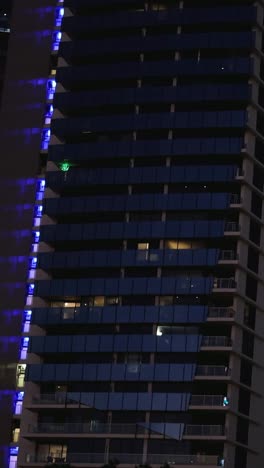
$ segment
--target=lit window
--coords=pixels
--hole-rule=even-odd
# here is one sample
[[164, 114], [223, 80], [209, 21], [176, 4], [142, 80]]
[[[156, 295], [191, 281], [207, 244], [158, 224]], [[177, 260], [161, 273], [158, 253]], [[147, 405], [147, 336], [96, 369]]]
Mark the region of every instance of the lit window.
[[20, 428], [15, 428], [13, 431], [13, 437], [12, 441], [16, 443], [17, 442], [19, 441], [20, 432]]
[[105, 303], [105, 297], [103, 296], [95, 296], [94, 299], [94, 306], [97, 307], [103, 307]]
[[23, 388], [24, 386], [25, 375], [26, 369], [26, 364], [18, 364], [17, 366], [16, 383], [18, 388]]
[[161, 296], [159, 300], [159, 304], [162, 306], [172, 305], [173, 303], [173, 296]]
[[138, 243], [137, 245], [137, 249], [140, 250], [148, 250], [149, 248], [149, 243]]
[[183, 250], [196, 249], [203, 248], [205, 245], [203, 241], [199, 241], [179, 240], [168, 240], [166, 241], [165, 242], [165, 249], [176, 250]]
[[106, 304], [109, 305], [118, 305], [119, 303], [119, 297], [115, 296], [111, 297], [107, 297], [106, 300]]

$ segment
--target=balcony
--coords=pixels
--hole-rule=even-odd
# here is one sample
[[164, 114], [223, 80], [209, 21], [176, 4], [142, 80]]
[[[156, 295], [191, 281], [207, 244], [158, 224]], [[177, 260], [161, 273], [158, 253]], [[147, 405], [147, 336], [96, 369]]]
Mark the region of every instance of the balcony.
[[184, 436], [189, 436], [208, 437], [224, 437], [225, 435], [225, 429], [223, 425], [186, 425], [185, 429]]
[[228, 367], [224, 366], [220, 366], [202, 365], [198, 365], [196, 371], [196, 377], [222, 377], [226, 378], [230, 376], [231, 371]]
[[232, 222], [226, 222], [224, 231], [227, 233], [239, 233], [240, 231], [240, 227], [238, 223], [239, 222], [235, 222], [231, 221]]
[[223, 263], [224, 262], [230, 262], [237, 261], [238, 259], [238, 255], [236, 251], [234, 250], [223, 250], [220, 252], [219, 261], [219, 262]]
[[[122, 466], [124, 464], [129, 465], [141, 464], [145, 462], [143, 455], [135, 453], [110, 453], [108, 457], [105, 453], [68, 453], [66, 457], [62, 459], [68, 463], [81, 464], [99, 464], [101, 465], [112, 459], [117, 459]], [[147, 463], [153, 465], [161, 465], [167, 463], [173, 465], [179, 465], [183, 466], [194, 465], [203, 466], [205, 465], [214, 467], [219, 465], [220, 456], [214, 455], [196, 455], [198, 454], [191, 455], [157, 454], [147, 454]], [[36, 463], [47, 463], [49, 460], [52, 464], [59, 460], [51, 454], [43, 455], [34, 455], [28, 454], [25, 461], [26, 465]]]
[[28, 430], [28, 434], [36, 435], [40, 435], [47, 434], [50, 438], [50, 436], [58, 434], [62, 434], [70, 438], [73, 434], [77, 434], [86, 437], [88, 433], [92, 436], [101, 437], [105, 437], [105, 434], [123, 436], [131, 436], [136, 437], [134, 435], [143, 436], [149, 432], [146, 428], [143, 427], [138, 424], [119, 424], [101, 423], [95, 420], [84, 422], [68, 423], [69, 422], [61, 423], [40, 423], [36, 425], [29, 425]]
[[231, 348], [232, 346], [232, 342], [230, 338], [225, 336], [204, 336], [202, 339], [201, 347], [215, 347], [220, 348], [218, 347]]
[[[73, 438], [75, 434], [77, 438], [83, 438], [101, 438], [105, 439], [106, 437], [121, 438], [150, 438], [159, 439], [167, 435], [173, 439], [174, 435], [164, 432], [163, 423], [160, 432], [155, 429], [147, 428], [143, 427], [139, 424], [117, 424], [101, 423], [93, 420], [86, 423], [40, 423], [36, 425], [30, 425], [26, 434], [23, 434], [24, 437], [42, 438], [47, 437], [51, 440], [51, 438]], [[184, 431], [183, 436], [184, 438], [195, 437], [219, 437], [224, 435], [224, 430], [223, 426], [199, 425], [192, 426], [192, 425], [183, 426]]]
[[234, 317], [235, 311], [230, 307], [210, 307], [208, 311], [208, 318], [209, 320], [214, 319], [233, 319]]
[[204, 407], [214, 407], [225, 408], [229, 405], [226, 403], [228, 400], [225, 396], [221, 395], [192, 395], [190, 403], [190, 407], [201, 407], [201, 409]]
[[220, 290], [218, 289], [225, 290], [235, 290], [236, 286], [236, 283], [234, 278], [215, 278], [214, 281], [213, 285], [213, 289], [215, 289]]
[[240, 195], [241, 194], [231, 194], [230, 199], [230, 205], [240, 205], [242, 203], [242, 199]]

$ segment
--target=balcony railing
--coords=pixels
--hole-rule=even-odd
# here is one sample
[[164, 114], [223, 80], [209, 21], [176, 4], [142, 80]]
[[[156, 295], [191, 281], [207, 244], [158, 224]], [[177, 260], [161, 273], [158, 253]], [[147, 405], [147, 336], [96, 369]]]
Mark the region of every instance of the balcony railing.
[[198, 364], [196, 371], [196, 375], [199, 376], [213, 376], [211, 377], [217, 376], [222, 377], [229, 376], [231, 372], [231, 371], [228, 367], [222, 366], [201, 365], [200, 364], [200, 367]]
[[232, 342], [230, 338], [225, 336], [204, 336], [202, 339], [202, 341], [201, 346], [212, 347], [230, 347], [232, 346]]
[[116, 424], [102, 423], [95, 421], [91, 421], [86, 423], [79, 422], [73, 423], [40, 423], [37, 425], [29, 425], [28, 430], [29, 433], [44, 433], [55, 434], [59, 433], [64, 434], [102, 434], [106, 433], [117, 434], [143, 434], [148, 430], [136, 424]]
[[228, 307], [210, 307], [208, 311], [208, 317], [211, 318], [233, 318], [234, 316], [234, 311], [232, 308]]
[[[98, 423], [95, 421], [91, 421], [87, 423], [40, 423], [37, 425], [29, 425], [28, 433], [69, 434], [140, 434], [148, 433], [148, 430], [136, 424], [116, 424]], [[192, 426], [188, 424], [185, 428], [185, 435], [223, 435], [223, 426], [199, 425]]]
[[[39, 405], [53, 405], [66, 404], [64, 403], [71, 404], [77, 404], [81, 401], [81, 397], [82, 393], [78, 392], [72, 392], [68, 395], [65, 393], [42, 394], [33, 397], [32, 402]], [[223, 396], [219, 395], [193, 395], [191, 401], [191, 405], [196, 405], [221, 406], [223, 403]]]
[[[63, 458], [66, 462], [71, 463], [103, 464], [112, 459], [116, 459], [123, 464], [139, 464], [144, 463], [143, 456], [142, 454], [118, 453], [111, 453], [107, 456], [103, 453], [68, 453], [66, 457]], [[173, 465], [205, 465], [218, 466], [220, 457], [216, 455], [207, 455], [203, 454], [199, 455], [196, 454], [192, 455], [156, 454], [147, 454], [146, 459], [148, 464], [156, 464], [161, 465], [167, 463]], [[49, 459], [54, 463], [59, 459], [52, 454], [42, 455], [34, 455], [28, 454], [26, 457], [26, 463], [47, 463]]]
[[241, 203], [242, 201], [240, 194], [231, 194], [230, 199], [230, 204], [236, 204], [236, 205]]
[[193, 395], [191, 398], [190, 405], [193, 406], [202, 406], [200, 407], [207, 406], [217, 406], [222, 407], [227, 405], [224, 404], [225, 400], [225, 397], [221, 395]]
[[235, 289], [236, 287], [236, 283], [234, 278], [216, 278], [214, 279], [213, 288], [216, 289]]
[[185, 431], [184, 435], [195, 436], [224, 436], [225, 432], [225, 430], [224, 426], [220, 425], [188, 425], [185, 427]]
[[238, 255], [236, 251], [234, 250], [222, 250], [220, 253], [219, 261], [233, 261], [238, 259]]
[[226, 222], [225, 227], [225, 232], [238, 232], [240, 231], [240, 227], [238, 223], [239, 222], [229, 221], [231, 222]]

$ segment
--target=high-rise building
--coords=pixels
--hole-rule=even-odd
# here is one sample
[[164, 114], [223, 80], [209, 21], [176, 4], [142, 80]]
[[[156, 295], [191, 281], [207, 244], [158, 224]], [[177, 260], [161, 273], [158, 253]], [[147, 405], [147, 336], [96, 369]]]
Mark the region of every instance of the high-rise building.
[[[18, 140], [25, 158], [29, 152], [27, 172], [20, 159], [16, 182], [23, 179], [23, 207], [34, 216], [28, 225], [18, 208], [10, 232], [18, 218], [27, 239], [22, 260], [27, 288], [18, 361], [13, 366], [17, 371], [15, 411], [10, 468], [36, 468], [54, 464], [79, 468], [95, 468], [111, 462], [125, 468], [139, 465], [187, 467], [263, 468], [264, 462], [264, 373], [264, 234], [262, 210], [264, 175], [264, 64], [263, 45], [264, 3], [260, 0], [169, 0], [157, 1], [127, 0], [40, 0], [41, 8], [32, 0], [27, 0], [27, 25], [23, 23], [23, 6], [20, 0], [15, 3], [15, 18], [20, 14], [21, 31], [35, 31], [35, 43], [29, 51], [24, 98], [15, 109], [29, 109], [28, 121], [9, 148], [10, 132], [6, 131], [5, 148], [11, 159], [8, 168], [18, 160]], [[10, 79], [5, 107], [12, 101]], [[15, 76], [15, 66], [10, 66], [6, 73]], [[22, 280], [19, 286], [21, 304], [24, 286]], [[16, 276], [11, 268], [10, 283], [14, 284]], [[43, 44], [37, 58], [37, 39]], [[24, 46], [30, 35], [21, 34]], [[29, 232], [33, 234], [32, 247], [29, 242]], [[31, 250], [27, 269], [27, 249]], [[15, 129], [10, 113], [10, 126]]]

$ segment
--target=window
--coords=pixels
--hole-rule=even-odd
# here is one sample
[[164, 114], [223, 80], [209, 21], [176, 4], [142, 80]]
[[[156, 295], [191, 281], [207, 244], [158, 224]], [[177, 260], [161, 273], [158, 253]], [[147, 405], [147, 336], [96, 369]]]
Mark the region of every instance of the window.
[[137, 260], [139, 261], [143, 261], [148, 260], [149, 256], [149, 251], [148, 253], [149, 247], [149, 243], [147, 243], [141, 242], [137, 244], [137, 251], [138, 249], [137, 256]]
[[20, 432], [20, 428], [15, 428], [13, 431], [13, 435], [12, 442], [16, 443], [17, 442], [19, 441]]
[[149, 243], [143, 242], [141, 242], [137, 244], [137, 249], [140, 250], [144, 250], [144, 251], [149, 249]]
[[26, 365], [24, 364], [19, 364], [17, 367], [17, 377], [16, 381], [18, 389], [19, 388], [23, 388], [24, 386], [25, 373], [26, 369]]
[[176, 250], [182, 250], [197, 249], [202, 248], [205, 246], [203, 242], [201, 241], [197, 241], [191, 240], [193, 241], [185, 240], [169, 240], [165, 241], [165, 249]]
[[93, 305], [96, 307], [103, 307], [105, 303], [105, 297], [103, 296], [96, 296], [94, 297], [94, 301]]
[[159, 299], [159, 305], [162, 306], [172, 305], [174, 301], [173, 298], [174, 300], [173, 296], [161, 296]]
[[106, 305], [118, 305], [120, 301], [120, 298], [117, 296], [109, 296], [111, 297], [107, 297], [106, 300]]

